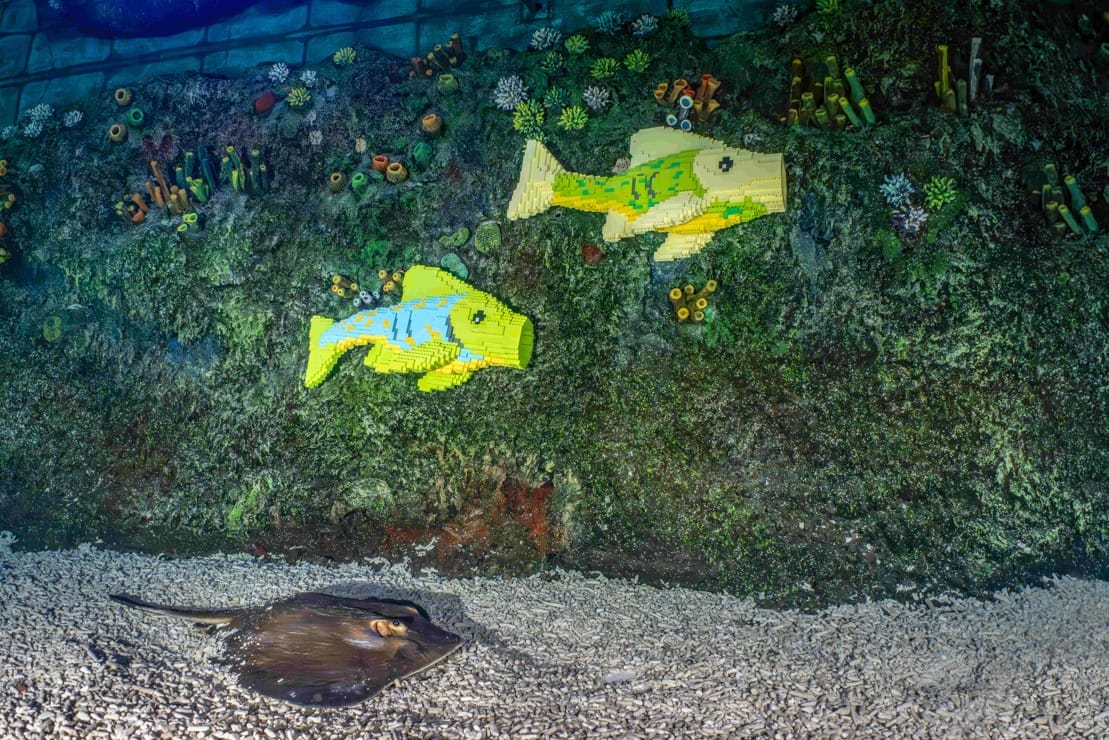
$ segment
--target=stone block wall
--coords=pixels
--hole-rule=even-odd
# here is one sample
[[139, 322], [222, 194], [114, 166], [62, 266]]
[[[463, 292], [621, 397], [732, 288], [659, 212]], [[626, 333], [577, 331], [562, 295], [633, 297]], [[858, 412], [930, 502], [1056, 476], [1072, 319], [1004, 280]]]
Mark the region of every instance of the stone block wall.
[[[550, 24], [568, 32], [588, 25], [598, 13], [615, 6], [606, 0], [550, 0], [530, 19], [524, 4], [516, 0], [315, 0], [268, 9], [263, 2], [226, 21], [165, 37], [110, 40], [86, 36], [40, 10], [36, 0], [0, 0], [0, 127], [14, 123], [25, 110], [41, 102], [61, 107], [99, 91], [164, 74], [195, 72], [233, 77], [258, 64], [281, 62], [297, 67], [324, 59], [336, 49], [356, 43], [375, 47], [404, 59], [425, 53], [457, 31], [469, 50], [493, 47], [526, 48], [533, 30]], [[763, 2], [734, 2], [725, 14], [719, 2], [692, 0], [678, 3], [690, 11], [694, 31], [709, 39], [733, 33], [750, 20], [734, 8], [761, 6]], [[674, 0], [632, 0], [614, 5], [629, 16], [641, 13], [663, 15]]]

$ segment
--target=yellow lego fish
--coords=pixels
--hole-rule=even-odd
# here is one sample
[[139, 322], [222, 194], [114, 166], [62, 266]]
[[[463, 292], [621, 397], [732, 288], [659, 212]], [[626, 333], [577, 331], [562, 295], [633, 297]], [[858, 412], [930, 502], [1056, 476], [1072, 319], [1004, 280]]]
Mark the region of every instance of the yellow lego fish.
[[314, 316], [311, 321], [309, 357], [305, 379], [305, 387], [315, 387], [325, 379], [340, 357], [352, 347], [373, 343], [364, 363], [378, 372], [425, 372], [416, 385], [423, 391], [442, 390], [466, 382], [475, 370], [491, 366], [526, 368], [533, 350], [534, 332], [529, 318], [513, 312], [492, 296], [477, 290], [441, 269], [418, 264], [403, 274], [403, 302], [392, 306], [362, 311], [338, 322], [321, 316]]
[[603, 239], [611, 242], [650, 231], [661, 231], [668, 235], [653, 259], [663, 261], [684, 258], [697, 253], [717, 231], [769, 213], [785, 211], [786, 179], [782, 154], [762, 154], [727, 146], [709, 138], [666, 127], [642, 129], [631, 137], [629, 169], [625, 173], [608, 177], [572, 173], [563, 168], [539, 140], [527, 141], [519, 182], [508, 204], [507, 217], [512, 220], [533, 216], [555, 206], [608, 213], [602, 232]]

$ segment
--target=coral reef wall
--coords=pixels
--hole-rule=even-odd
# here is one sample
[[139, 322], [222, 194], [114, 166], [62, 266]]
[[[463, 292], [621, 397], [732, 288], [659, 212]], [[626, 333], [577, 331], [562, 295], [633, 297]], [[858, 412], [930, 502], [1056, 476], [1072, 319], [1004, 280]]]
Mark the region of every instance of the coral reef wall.
[[[502, 0], [481, 3], [481, 13], [473, 13], [472, 4], [450, 0], [390, 0], [386, 2], [349, 2], [342, 0], [258, 3], [228, 18], [211, 19], [208, 12], [193, 18], [179, 17], [176, 30], [167, 31], [165, 24], [132, 12], [126, 16], [127, 28], [117, 21], [112, 23], [83, 6], [101, 6], [109, 3], [73, 3], [75, 19], [66, 14], [67, 2], [37, 3], [33, 0], [11, 0], [0, 4], [0, 127], [16, 122], [19, 112], [43, 102], [57, 105], [79, 100], [88, 89], [113, 87], [166, 74], [198, 72], [215, 75], [235, 75], [265, 61], [304, 64], [320, 61], [338, 47], [368, 40], [383, 51], [405, 59], [458, 30], [469, 48], [482, 49], [496, 46], [525, 49], [537, 23], [572, 29], [588, 25], [591, 19], [609, 6], [607, 2], [545, 3], [538, 11], [529, 11], [525, 2]], [[696, 2], [685, 4], [693, 20], [692, 29], [703, 38], [722, 37], [755, 20], [753, 12], [742, 12], [745, 6], [756, 7], [758, 3], [733, 3], [729, 13], [720, 12], [717, 3]], [[663, 14], [668, 4], [662, 0], [645, 0], [620, 7], [628, 12]], [[97, 21], [105, 33], [98, 38], [86, 33], [91, 22]], [[225, 3], [239, 10], [246, 2]], [[114, 39], [104, 34], [117, 30]]]

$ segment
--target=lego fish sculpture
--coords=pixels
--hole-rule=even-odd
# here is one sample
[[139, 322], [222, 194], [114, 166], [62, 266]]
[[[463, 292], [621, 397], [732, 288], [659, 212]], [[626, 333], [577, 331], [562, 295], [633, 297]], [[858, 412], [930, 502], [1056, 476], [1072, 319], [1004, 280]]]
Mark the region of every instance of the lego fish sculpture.
[[466, 382], [475, 370], [492, 366], [526, 369], [533, 349], [534, 333], [531, 320], [513, 312], [495, 298], [468, 285], [444, 270], [418, 264], [404, 274], [402, 290], [403, 301], [392, 306], [362, 311], [338, 322], [318, 315], [311, 318], [310, 345], [305, 384], [309, 388], [319, 385], [346, 351], [355, 346], [373, 343], [364, 364], [378, 372], [425, 372], [416, 385], [423, 391], [443, 390]]
[[462, 638], [433, 624], [424, 609], [410, 602], [385, 599], [354, 599], [319, 593], [304, 593], [264, 606], [223, 609], [182, 608], [151, 603], [126, 594], [112, 594], [109, 598], [118, 603], [159, 615], [182, 618], [229, 632], [224, 648], [224, 660], [236, 671], [240, 685], [264, 695], [299, 705], [327, 707], [345, 706], [370, 698], [394, 682], [430, 668], [463, 645]]
[[631, 137], [629, 170], [609, 177], [569, 173], [539, 141], [527, 141], [519, 181], [508, 205], [507, 217], [511, 220], [527, 218], [557, 205], [578, 210], [608, 212], [601, 236], [610, 242], [651, 231], [665, 232], [667, 238], [653, 256], [657, 262], [688, 257], [700, 251], [716, 231], [771, 213], [785, 211], [786, 179], [782, 154], [763, 154], [730, 147], [709, 138], [666, 127], [642, 129]]

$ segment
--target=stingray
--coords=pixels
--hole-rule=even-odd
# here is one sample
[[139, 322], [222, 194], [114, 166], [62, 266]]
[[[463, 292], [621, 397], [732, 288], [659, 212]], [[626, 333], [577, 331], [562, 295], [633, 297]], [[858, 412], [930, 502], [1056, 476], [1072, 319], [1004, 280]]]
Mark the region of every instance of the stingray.
[[270, 697], [305, 706], [337, 707], [358, 703], [376, 695], [392, 683], [430, 668], [461, 646], [462, 638], [433, 624], [421, 606], [400, 600], [347, 598], [321, 593], [303, 593], [264, 606], [223, 609], [178, 608], [151, 603], [126, 594], [110, 595], [113, 601], [160, 615], [184, 618], [196, 623], [229, 630], [224, 653], [225, 661], [237, 672], [240, 685]]

